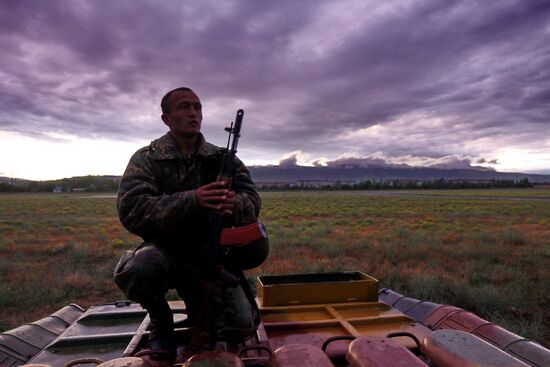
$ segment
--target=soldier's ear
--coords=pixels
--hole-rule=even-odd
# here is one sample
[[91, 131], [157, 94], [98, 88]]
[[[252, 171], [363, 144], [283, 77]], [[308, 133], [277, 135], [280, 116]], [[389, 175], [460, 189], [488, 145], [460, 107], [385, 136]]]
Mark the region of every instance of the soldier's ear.
[[161, 116], [162, 121], [166, 124], [164, 125], [166, 125], [170, 127], [170, 118], [168, 114], [163, 113]]

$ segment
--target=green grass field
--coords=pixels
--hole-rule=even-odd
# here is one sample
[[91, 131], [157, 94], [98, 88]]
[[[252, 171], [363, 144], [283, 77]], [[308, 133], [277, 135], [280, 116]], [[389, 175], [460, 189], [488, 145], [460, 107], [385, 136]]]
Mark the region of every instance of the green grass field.
[[[408, 296], [463, 307], [526, 337], [550, 346], [550, 189], [497, 189], [491, 190], [313, 192], [263, 192], [262, 220], [268, 227], [272, 252], [265, 264], [247, 274], [251, 277], [262, 274], [355, 270], [363, 271], [379, 279], [382, 287], [389, 287]], [[114, 196], [55, 194], [0, 194], [0, 331], [46, 316], [68, 303], [74, 302], [84, 306], [121, 299], [123, 295], [111, 281], [112, 270], [122, 250], [135, 247], [141, 240], [124, 230], [116, 216]]]

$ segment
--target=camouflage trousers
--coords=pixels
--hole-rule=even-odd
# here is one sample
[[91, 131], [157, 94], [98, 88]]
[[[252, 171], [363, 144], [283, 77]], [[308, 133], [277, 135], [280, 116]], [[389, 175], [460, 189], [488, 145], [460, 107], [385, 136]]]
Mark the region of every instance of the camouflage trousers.
[[[145, 244], [132, 251], [125, 251], [114, 270], [114, 281], [122, 290], [129, 299], [139, 303], [149, 311], [150, 316], [154, 316], [158, 319], [167, 318], [166, 313], [169, 309], [164, 296], [169, 289], [176, 289], [177, 293], [185, 301], [188, 319], [191, 324], [196, 322], [205, 306], [205, 301], [203, 283], [198, 277], [198, 272], [188, 267], [177, 265], [163, 249], [151, 244]], [[242, 281], [235, 286], [229, 286], [218, 280], [214, 284], [215, 334], [216, 340], [222, 340], [232, 342], [240, 342], [251, 336], [255, 331], [259, 323], [259, 312], [255, 303], [246, 279], [240, 273]], [[155, 310], [163, 310], [160, 315], [155, 315]]]

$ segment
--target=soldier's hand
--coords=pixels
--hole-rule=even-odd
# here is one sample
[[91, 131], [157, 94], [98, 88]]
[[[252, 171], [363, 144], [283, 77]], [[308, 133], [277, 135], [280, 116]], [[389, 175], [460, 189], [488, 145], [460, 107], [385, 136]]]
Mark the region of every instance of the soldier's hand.
[[235, 200], [235, 192], [233, 191], [228, 191], [226, 197], [226, 198], [221, 204], [221, 210], [223, 210], [224, 214], [227, 215], [232, 215], [233, 213], [234, 206]]
[[218, 211], [231, 211], [233, 208], [234, 194], [235, 193], [225, 188], [225, 181], [216, 181], [200, 187], [195, 190], [195, 192], [197, 203], [200, 208]]

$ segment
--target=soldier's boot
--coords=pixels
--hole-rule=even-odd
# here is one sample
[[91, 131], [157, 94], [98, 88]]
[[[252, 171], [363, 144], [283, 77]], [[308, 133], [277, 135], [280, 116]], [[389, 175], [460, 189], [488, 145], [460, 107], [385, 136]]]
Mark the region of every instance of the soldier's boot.
[[176, 356], [176, 348], [174, 328], [173, 315], [168, 303], [164, 300], [150, 304], [141, 304], [148, 311], [150, 320], [149, 348], [141, 351], [135, 354], [145, 360], [153, 366], [171, 366]]
[[146, 308], [149, 313], [150, 320], [150, 324], [149, 328], [150, 332], [149, 343], [150, 348], [154, 350], [158, 349], [160, 350], [175, 351], [176, 347], [174, 332], [174, 327], [173, 314], [167, 301], [162, 300], [152, 305], [148, 305]]

